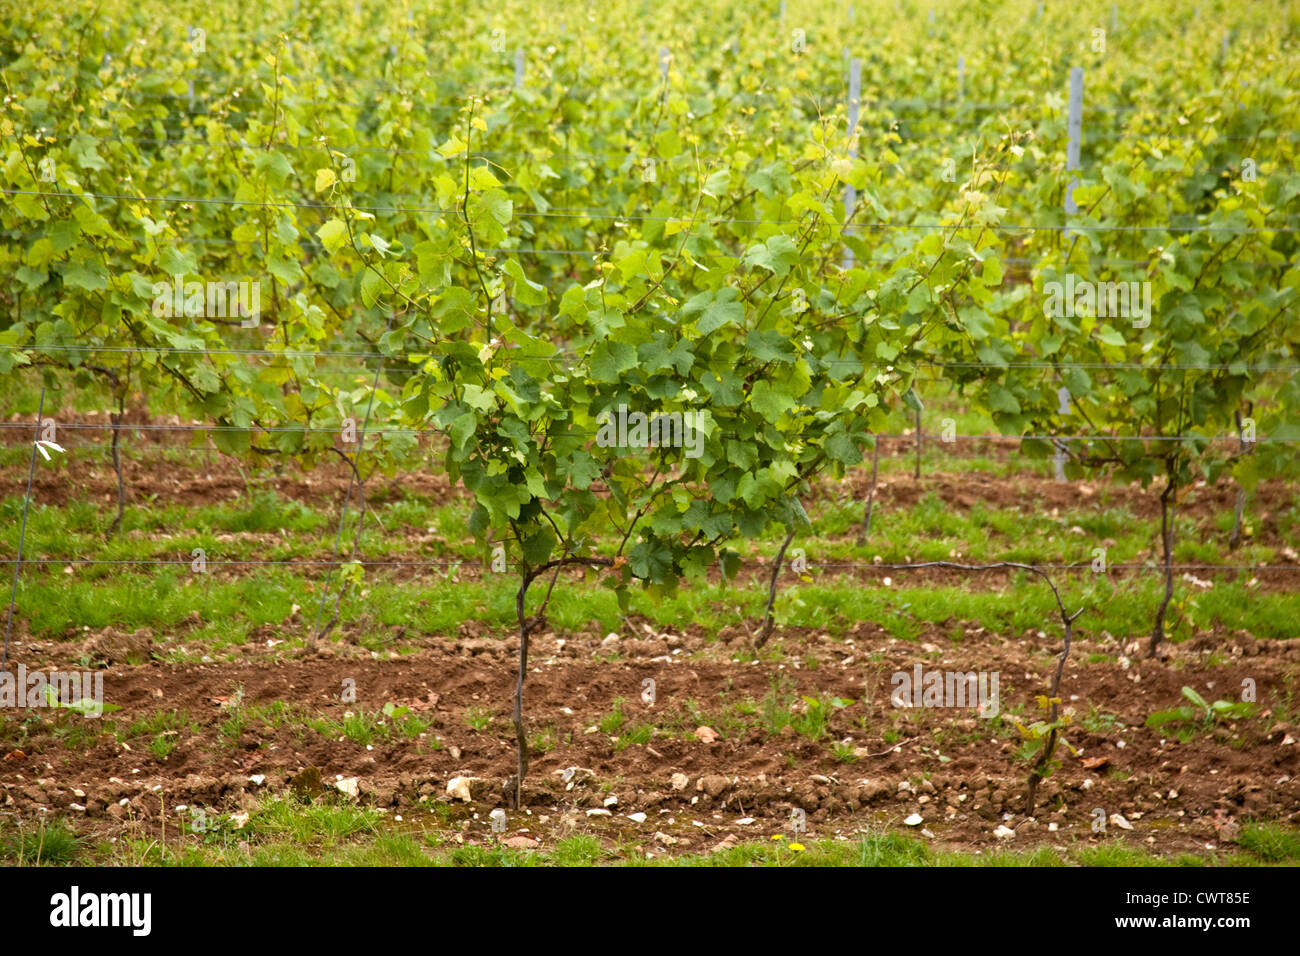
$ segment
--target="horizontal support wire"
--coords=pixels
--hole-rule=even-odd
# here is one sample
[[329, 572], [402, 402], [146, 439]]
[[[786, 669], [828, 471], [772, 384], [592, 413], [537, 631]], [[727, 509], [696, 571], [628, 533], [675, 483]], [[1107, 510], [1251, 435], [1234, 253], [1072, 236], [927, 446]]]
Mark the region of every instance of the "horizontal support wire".
[[[987, 451], [977, 450], [969, 454], [957, 453], [957, 442], [945, 442], [935, 433], [922, 434], [922, 454], [929, 458], [967, 462], [983, 462], [997, 459], [997, 451], [1024, 454], [1022, 449], [1010, 444], [1022, 440], [1008, 436], [990, 436], [984, 439], [992, 444]], [[225, 451], [206, 445], [184, 445], [155, 442], [151, 444], [136, 446], [136, 451], [149, 451], [163, 455], [175, 453], [226, 455]], [[905, 434], [896, 440], [897, 444], [885, 445], [887, 438], [881, 436], [881, 451], [892, 458], [912, 458], [918, 438], [913, 434]], [[94, 455], [112, 454], [112, 448], [107, 442], [86, 440], [63, 446], [71, 453]], [[441, 439], [444, 433], [436, 431], [414, 432], [410, 429], [380, 428], [369, 432], [370, 436], [382, 437], [389, 433]], [[7, 444], [0, 446], [0, 452], [18, 447], [25, 449], [26, 445]], [[1050, 459], [1025, 456], [1028, 461], [1050, 464]], [[637, 451], [672, 450], [651, 446]], [[320, 429], [331, 434], [337, 433], [337, 429]], [[146, 460], [146, 455], [140, 453], [138, 460]], [[983, 437], [975, 435], [970, 444]], [[3, 428], [13, 427], [5, 422]], [[125, 424], [122, 431], [130, 431]]]
[[[185, 349], [163, 346], [103, 346], [23, 345], [0, 343], [0, 349], [16, 351], [128, 354], [146, 354], [275, 356], [285, 358], [336, 358], [392, 359], [402, 357], [399, 353], [323, 350], [319, 351], [217, 348], [207, 349]], [[1041, 369], [1075, 368], [1120, 371], [1217, 371], [1284, 372], [1300, 371], [1300, 364], [1261, 365], [1222, 363], [1157, 364], [1088, 362], [951, 362], [919, 361], [912, 364], [918, 367], [944, 369], [956, 368]], [[828, 359], [821, 364], [838, 367], [897, 368], [897, 363], [884, 361], [864, 361], [857, 359]], [[564, 356], [542, 357], [527, 356], [517, 359], [521, 363], [553, 363], [570, 364], [572, 359]], [[423, 360], [436, 360], [436, 354], [415, 349], [407, 349], [405, 354], [423, 356]]]
[[[1219, 226], [1106, 226], [1074, 223], [1070, 225], [954, 223], [915, 223], [853, 222], [854, 228], [869, 229], [980, 231], [987, 230], [1032, 232], [1043, 231], [1139, 232], [1256, 234], [1300, 231], [1297, 227], [1285, 226], [1249, 227]], [[299, 201], [274, 202], [211, 197], [174, 197], [95, 193], [54, 192], [0, 188], [3, 195], [24, 195], [49, 198], [88, 199], [125, 202], [226, 205], [267, 208], [311, 208], [329, 210], [356, 210], [368, 212], [458, 214], [460, 210], [453, 208], [414, 206], [356, 206], [340, 207], [330, 203]], [[585, 219], [611, 221], [688, 222], [690, 217], [680, 216], [627, 215], [589, 212], [561, 213], [533, 211], [519, 211], [520, 218]], [[803, 225], [803, 220], [725, 219], [718, 220], [700, 219], [701, 224], [722, 225]]]
[[[286, 90], [285, 96], [295, 98], [295, 105], [364, 108], [376, 107], [375, 94], [397, 94], [425, 111], [453, 112], [465, 109], [462, 104], [442, 102], [420, 96], [419, 84], [436, 82], [437, 78], [429, 73], [401, 85], [386, 84], [381, 81], [350, 84], [353, 89], [373, 98], [367, 100], [317, 99], [298, 100], [295, 96], [334, 92], [342, 85], [333, 77], [311, 76], [301, 79], [295, 74], [282, 73], [278, 76], [292, 85], [292, 91]], [[1005, 112], [1015, 110], [1040, 110], [1042, 103], [1032, 100], [1013, 102], [977, 102], [965, 100], [929, 100], [918, 98], [877, 98], [863, 100], [864, 109], [879, 112]], [[140, 79], [169, 79], [158, 73], [134, 73], [116, 76], [118, 91], [145, 100], [170, 100], [209, 104], [233, 101], [243, 105], [242, 94], [248, 92], [243, 86], [192, 94], [187, 90], [176, 92], [152, 92], [128, 87], [122, 81]], [[1132, 104], [1091, 104], [1084, 107], [1084, 112], [1092, 114], [1125, 114], [1145, 111], [1152, 114], [1151, 108]], [[510, 103], [513, 86], [499, 86], [468, 93], [467, 97], [500, 97], [503, 103]], [[793, 103], [775, 103], [764, 101], [740, 104], [740, 109], [761, 112], [797, 105]], [[104, 113], [148, 108], [148, 104], [118, 101], [104, 106]], [[616, 102], [632, 105], [660, 95], [655, 89], [642, 94], [628, 96]], [[204, 83], [230, 78], [230, 73], [198, 73], [195, 78]], [[167, 112], [183, 115], [208, 115], [216, 111], [196, 109], [190, 105], [183, 109], [172, 109]], [[839, 91], [829, 90], [821, 93], [812, 90], [806, 94], [811, 103], [819, 96], [834, 99]], [[546, 92], [571, 91], [572, 87], [562, 82], [544, 86]], [[259, 110], [271, 107], [270, 103], [253, 102]], [[235, 115], [255, 115], [243, 110], [234, 110]], [[317, 83], [325, 89], [312, 89]]]
[[[246, 426], [193, 424], [189, 425], [109, 423], [59, 423], [55, 420], [59, 429], [179, 432], [247, 432], [268, 436], [280, 434], [343, 434], [344, 428], [321, 428], [309, 426]], [[950, 439], [928, 434], [921, 437], [945, 443], [952, 441], [1061, 441], [1104, 442], [1127, 441], [1221, 442], [1242, 443], [1241, 435], [1201, 436], [1156, 435], [1148, 436], [1057, 434], [1031, 435], [954, 434]], [[436, 436], [444, 433], [437, 429], [416, 429], [380, 426], [370, 433], [379, 436]], [[548, 437], [593, 437], [599, 432], [576, 429], [545, 430]], [[1254, 439], [1246, 444], [1271, 442], [1285, 444], [1300, 443], [1300, 438], [1281, 438], [1262, 436]], [[646, 412], [630, 409], [629, 414], [646, 414], [649, 421], [661, 416], [682, 415], [683, 410]], [[917, 435], [913, 434], [874, 434], [875, 439], [914, 441]], [[0, 422], [0, 428], [15, 429], [31, 428], [30, 423], [14, 422]]]
[[[127, 236], [137, 242], [171, 246], [180, 243], [231, 245], [248, 245], [260, 249], [263, 240], [239, 240], [223, 237], [183, 236], [152, 237], [148, 236]], [[611, 256], [610, 250], [576, 249], [549, 249], [491, 247], [478, 249], [479, 254], [504, 255], [558, 255], [599, 258]], [[1065, 265], [1101, 265], [1148, 266], [1162, 261], [1158, 258], [1133, 259], [1089, 258], [1082, 257]], [[995, 261], [1005, 265], [1022, 266], [1038, 264], [1054, 257], [1046, 251], [1042, 257], [991, 257], [977, 261], [984, 262]], [[1236, 267], [1283, 268], [1293, 265], [1293, 260], [1288, 258], [1277, 262], [1227, 260], [1222, 264]], [[711, 252], [691, 252], [692, 259], [743, 259], [745, 253]], [[906, 254], [901, 252], [893, 257], [875, 257], [855, 260], [879, 265], [892, 265]], [[307, 240], [294, 243], [300, 249], [315, 251], [324, 249], [324, 245], [315, 241]], [[811, 262], [825, 262], [825, 256], [796, 256], [794, 261]]]
[[[1123, 142], [1130, 139], [1143, 141], [1155, 139], [1210, 146], [1218, 142], [1253, 141], [1265, 143], [1280, 139], [1300, 139], [1300, 131], [1272, 131], [1272, 135], [1232, 136], [1217, 136], [1207, 141], [1198, 136], [1178, 136], [1160, 130], [1146, 130], [1130, 133], [1124, 130], [1094, 129], [1090, 132], [1089, 144]], [[218, 150], [236, 148], [264, 152], [265, 144], [251, 143], [244, 139], [234, 141], [179, 137], [94, 136], [86, 133], [65, 131], [61, 135], [66, 138], [87, 139], [96, 143], [124, 143], [203, 148]], [[306, 140], [298, 143], [275, 142], [271, 145], [277, 150], [330, 152], [345, 155], [355, 152], [380, 153], [386, 155], [412, 155], [452, 162], [461, 157], [448, 158], [438, 152], [436, 147], [421, 150], [375, 144], [351, 143], [340, 145]], [[572, 160], [607, 160], [618, 157], [621, 150], [624, 158], [633, 157], [626, 145], [610, 145], [607, 153], [595, 153], [563, 151], [557, 145], [537, 146], [522, 146], [516, 151], [486, 150], [473, 153], [474, 158], [528, 158], [531, 151], [546, 152]], [[900, 145], [904, 147], [927, 145], [919, 140], [909, 140]], [[41, 133], [45, 137], [55, 136], [55, 144], [60, 134], [47, 128]], [[977, 128], [968, 132], [975, 134], [984, 132]]]
[[[207, 568], [219, 566], [279, 566], [336, 567], [353, 564], [369, 567], [431, 567], [458, 568], [483, 562], [478, 556], [456, 561], [320, 560], [295, 559], [275, 560], [264, 559], [232, 560], [203, 559]], [[48, 557], [0, 558], [0, 565], [20, 563], [26, 566], [44, 564], [130, 566], [191, 566], [196, 558], [168, 559], [92, 559], [52, 556]], [[1237, 572], [1300, 572], [1300, 565], [1263, 565], [1173, 564], [1172, 571]], [[1028, 566], [1039, 570], [1088, 571], [1101, 575], [1114, 570], [1166, 573], [1162, 564], [1107, 563], [1105, 571], [1094, 571], [1089, 562], [1070, 564], [1037, 564]], [[916, 569], [912, 563], [838, 562], [808, 562], [807, 569], [867, 569], [884, 571]], [[771, 568], [773, 562], [741, 560], [740, 567]]]
[[[934, 436], [926, 435], [923, 444], [922, 456], [929, 460], [945, 461], [998, 462], [1009, 465], [1010, 461], [1002, 461], [994, 452], [999, 450], [1012, 451], [1017, 450], [999, 446], [980, 452], [961, 453], [940, 447], [944, 443], [933, 440]], [[220, 450], [196, 446], [175, 445], [171, 446], [149, 446], [149, 450], [159, 452], [162, 458], [175, 452], [188, 454], [201, 453], [224, 455]], [[915, 439], [909, 435], [907, 443], [888, 449], [882, 448], [882, 454], [885, 458], [912, 461], [915, 456]], [[109, 455], [112, 451], [105, 446], [90, 443], [73, 446], [82, 454], [93, 456]], [[1051, 471], [1052, 459], [1035, 457], [1026, 459], [1029, 463], [1038, 462], [1044, 474]], [[272, 479], [271, 483], [281, 480], [292, 482], [298, 480], [290, 475], [282, 475]], [[597, 488], [592, 493], [599, 496], [609, 494], [608, 490]], [[140, 455], [134, 460], [142, 462], [147, 460], [146, 455]], [[202, 485], [210, 478], [192, 480]], [[1026, 469], [1021, 469], [1015, 473], [1024, 476]], [[195, 467], [196, 472], [206, 470]], [[645, 450], [652, 451], [659, 449], [651, 448]], [[433, 472], [440, 475], [445, 473]]]
[[[933, 440], [936, 436], [922, 436], [929, 441], [922, 441], [922, 455], [925, 460], [949, 462], [953, 461], [992, 462], [1010, 466], [1010, 460], [999, 457], [995, 451], [1020, 452], [1018, 449], [1003, 445], [996, 445], [983, 452], [959, 453], [954, 447], [942, 447], [945, 443]], [[156, 451], [165, 456], [175, 452], [225, 455], [221, 450], [200, 445], [156, 444], [142, 447], [150, 451]], [[915, 438], [909, 435], [905, 442], [882, 448], [882, 452], [887, 458], [911, 461], [915, 455]], [[111, 446], [106, 443], [87, 442], [65, 447], [77, 449], [78, 453], [111, 456]], [[1046, 469], [1051, 463], [1051, 459], [1025, 458], [1026, 463], [1039, 462]], [[609, 493], [598, 489], [594, 493], [600, 496]], [[136, 460], [144, 461], [147, 456], [141, 455]], [[1027, 470], [1022, 468], [1015, 473], [1022, 474]]]

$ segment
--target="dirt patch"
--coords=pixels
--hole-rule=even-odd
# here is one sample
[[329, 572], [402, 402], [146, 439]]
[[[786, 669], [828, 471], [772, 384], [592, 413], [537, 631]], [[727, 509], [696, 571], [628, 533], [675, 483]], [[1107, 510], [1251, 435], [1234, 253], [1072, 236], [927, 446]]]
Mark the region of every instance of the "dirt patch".
[[[705, 849], [733, 834], [788, 832], [792, 811], [803, 810], [811, 837], [915, 820], [939, 844], [968, 847], [1101, 839], [1091, 829], [1098, 807], [1134, 827], [1107, 829], [1165, 854], [1223, 844], [1231, 823], [1249, 818], [1300, 821], [1300, 760], [1292, 697], [1300, 664], [1300, 645], [1238, 638], [1177, 648], [1166, 662], [1130, 659], [1116, 643], [1081, 642], [1074, 648], [1061, 688], [1074, 720], [1065, 737], [1080, 755], [1059, 751], [1061, 766], [1041, 787], [1034, 817], [1023, 815], [1027, 764], [1017, 758], [1020, 735], [966, 710], [893, 707], [890, 676], [922, 667], [1000, 673], [999, 706], [1032, 723], [1056, 647], [1048, 636], [1013, 638], [974, 632], [957, 647], [934, 634], [915, 644], [887, 640], [866, 624], [842, 642], [814, 632], [780, 634], [789, 655], [779, 662], [744, 663], [730, 659], [732, 645], [700, 634], [657, 632], [644, 621], [609, 643], [599, 634], [544, 635], [535, 643], [525, 701], [536, 745], [523, 812], [511, 811], [511, 833], [522, 825], [545, 845], [573, 832], [644, 840], [670, 852]], [[267, 791], [357, 801], [401, 813], [438, 806], [459, 840], [490, 840], [486, 812], [505, 803], [503, 786], [516, 761], [508, 707], [513, 688], [513, 642], [489, 636], [444, 637], [412, 656], [382, 661], [341, 644], [317, 658], [182, 667], [113, 665], [104, 672], [106, 700], [124, 709], [102, 719], [119, 728], [172, 709], [189, 717], [164, 759], [150, 751], [150, 737], [84, 736], [93, 721], [41, 711], [6, 720], [0, 774], [3, 810], [33, 820], [41, 809], [69, 814], [80, 831], [112, 836], [130, 825], [177, 826], [176, 805], [236, 813]], [[1247, 679], [1254, 682], [1260, 710], [1252, 719], [1198, 730], [1186, 740], [1144, 725], [1149, 714], [1184, 704], [1182, 686], [1235, 701]], [[313, 718], [342, 723], [348, 713], [374, 714], [388, 702], [428, 722], [424, 738], [378, 734], [369, 746], [307, 726]], [[830, 708], [818, 739], [788, 724], [770, 733], [771, 708], [806, 721], [808, 699], [853, 703]], [[472, 781], [469, 804], [447, 792], [456, 777]], [[278, 703], [295, 716], [277, 722], [266, 717]], [[655, 728], [639, 743], [624, 738], [643, 724]], [[81, 719], [81, 737], [61, 729]], [[1223, 664], [1207, 661], [1212, 644]], [[1016, 836], [993, 835], [1003, 824]]]
[[[198, 611], [173, 628], [72, 633], [34, 643], [16, 619], [12, 660], [36, 668], [102, 667], [107, 702], [123, 708], [98, 720], [41, 709], [0, 718], [0, 811], [30, 821], [44, 812], [67, 814], [83, 835], [118, 836], [135, 827], [177, 827], [183, 806], [225, 815], [249, 810], [267, 791], [316, 800], [353, 800], [451, 829], [456, 840], [533, 839], [544, 845], [579, 831], [679, 852], [788, 829], [792, 814], [802, 810], [811, 837], [901, 825], [945, 846], [976, 847], [1101, 840], [1093, 826], [1101, 809], [1108, 832], [1165, 854], [1230, 844], [1240, 820], [1300, 820], [1295, 692], [1300, 642], [1261, 641], [1221, 626], [1146, 662], [1127, 643], [1139, 635], [1086, 635], [1073, 649], [1061, 690], [1071, 717], [1057, 770], [1041, 785], [1033, 817], [1024, 814], [1029, 760], [1021, 731], [967, 708], [894, 707], [893, 676], [916, 668], [999, 674], [999, 707], [1028, 727], [1044, 715], [1037, 705], [1058, 648], [1055, 631], [999, 635], [965, 620], [921, 625], [917, 642], [899, 642], [878, 622], [857, 622], [840, 638], [812, 629], [778, 628], [773, 659], [749, 663], [750, 625], [736, 624], [714, 634], [686, 626], [668, 631], [634, 618], [612, 642], [595, 628], [536, 636], [525, 698], [533, 757], [523, 810], [511, 810], [508, 834], [489, 833], [487, 812], [506, 803], [504, 783], [515, 768], [514, 733], [508, 719], [515, 669], [513, 635], [483, 620], [465, 620], [453, 636], [399, 628], [380, 652], [359, 647], [359, 623], [344, 624], [314, 657], [286, 657], [281, 642], [302, 632], [301, 620], [261, 625], [239, 651], [244, 661], [171, 666], [152, 660], [165, 645], [203, 624]], [[891, 474], [876, 491], [877, 507], [898, 511], [934, 495], [953, 508], [1034, 509], [1038, 514], [1121, 507], [1156, 526], [1157, 492], [1137, 486], [927, 471], [920, 481]], [[199, 448], [188, 470], [127, 458], [129, 500], [199, 505], [241, 499], [260, 488], [319, 507], [344, 500], [352, 476], [343, 463], [327, 459], [309, 475], [261, 468], [250, 485], [232, 460]], [[33, 497], [40, 504], [116, 500], [116, 478], [99, 441], [38, 472]], [[1242, 720], [1151, 729], [1149, 715], [1185, 705], [1184, 685], [1206, 698], [1236, 701], [1252, 686], [1258, 710]], [[873, 584], [892, 572], [895, 584], [1010, 586], [1013, 572], [908, 571], [827, 565], [823, 570]], [[433, 471], [370, 478], [368, 501], [464, 498]], [[1277, 516], [1295, 505], [1291, 487], [1269, 481], [1249, 501], [1257, 542], [1279, 543]], [[1179, 513], [1206, 531], [1235, 503], [1235, 488], [1227, 482], [1187, 489]], [[419, 529], [396, 528], [402, 550], [381, 560], [427, 561], [448, 543]], [[858, 470], [841, 482], [819, 482], [809, 504], [864, 499], [868, 475]], [[131, 438], [161, 455], [175, 445], [175, 435], [149, 430]], [[768, 558], [753, 547], [744, 580], [756, 587]], [[26, 473], [0, 476], [0, 495], [23, 494]], [[1260, 574], [1263, 587], [1293, 588], [1293, 574]], [[484, 572], [471, 562], [447, 572], [452, 580], [472, 580]], [[416, 724], [379, 723], [389, 702]], [[384, 570], [400, 581], [428, 575], [425, 566]], [[988, 450], [1014, 457], [1015, 440], [989, 439]], [[235, 537], [256, 545], [275, 536], [240, 532]], [[215, 578], [253, 571], [213, 565]], [[64, 572], [39, 562], [28, 574]]]
[[[138, 409], [127, 414], [127, 423], [151, 428], [131, 431], [123, 450], [128, 504], [156, 497], [167, 502], [194, 505], [236, 500], [250, 493], [251, 486], [272, 490], [288, 500], [313, 503], [344, 498], [352, 477], [346, 464], [325, 457], [309, 474], [301, 474], [292, 462], [269, 461], [259, 468], [242, 470], [232, 458], [188, 444], [185, 432], [165, 430], [190, 426], [174, 416], [156, 420]], [[948, 506], [965, 511], [978, 506], [999, 509], [1033, 508], [1036, 513], [1072, 512], [1092, 505], [1101, 508], [1123, 507], [1141, 520], [1158, 522], [1160, 485], [1114, 484], [1103, 481], [1059, 482], [1027, 473], [1007, 476], [953, 470], [933, 463], [926, 466], [919, 481], [908, 475], [882, 475], [874, 498], [879, 508], [910, 509], [929, 496], [939, 496]], [[33, 485], [33, 501], [61, 506], [75, 499], [116, 501], [116, 477], [108, 454], [109, 440], [105, 432], [79, 432], [57, 470], [38, 470]], [[438, 500], [465, 499], [464, 489], [451, 485], [438, 467], [386, 476], [365, 471], [367, 499], [374, 502], [414, 497]], [[1288, 481], [1263, 481], [1248, 498], [1248, 513], [1255, 525], [1255, 542], [1278, 544], [1277, 513], [1296, 506], [1295, 490]], [[1225, 478], [1211, 486], [1201, 481], [1179, 492], [1179, 518], [1206, 524], [1235, 507], [1237, 486]], [[839, 480], [815, 481], [808, 503], [865, 500], [870, 480], [869, 470], [860, 467]], [[171, 450], [193, 459], [185, 470], [172, 474], [173, 468], [132, 459], [141, 448], [149, 454]], [[980, 450], [995, 451], [1009, 460], [1020, 457], [1019, 439], [991, 437], [979, 441]], [[0, 496], [22, 495], [26, 488], [26, 473], [0, 475]], [[912, 439], [882, 439], [882, 454], [906, 457]], [[0, 430], [0, 444], [23, 445], [30, 440], [15, 428]], [[91, 416], [63, 426], [103, 424], [107, 416]], [[435, 439], [422, 438], [434, 463], [440, 460]]]

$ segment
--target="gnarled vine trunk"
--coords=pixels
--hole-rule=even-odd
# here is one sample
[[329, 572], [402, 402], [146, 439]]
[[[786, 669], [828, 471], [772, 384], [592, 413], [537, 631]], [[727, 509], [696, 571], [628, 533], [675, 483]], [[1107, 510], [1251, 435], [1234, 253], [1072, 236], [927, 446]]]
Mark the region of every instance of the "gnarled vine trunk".
[[772, 565], [769, 583], [769, 592], [766, 607], [763, 626], [755, 641], [756, 648], [761, 648], [769, 638], [774, 626], [774, 615], [773, 611], [779, 577], [784, 561], [784, 556], [796, 532], [792, 530], [787, 534]]
[[[614, 562], [606, 558], [564, 557], [530, 569], [526, 563], [522, 566], [520, 586], [516, 595], [516, 613], [519, 631], [519, 649], [517, 679], [513, 703], [513, 722], [516, 734], [517, 750], [517, 772], [506, 782], [505, 797], [516, 810], [523, 807], [522, 787], [530, 764], [523, 711], [523, 694], [526, 677], [531, 632], [546, 625], [546, 610], [560, 570], [565, 566], [610, 567]], [[529, 587], [536, 578], [552, 569], [555, 573], [537, 614], [531, 618], [526, 615], [526, 598]]]
[[1240, 545], [1242, 537], [1242, 531], [1244, 507], [1247, 496], [1246, 490], [1239, 485], [1236, 496], [1234, 514], [1234, 524], [1229, 539], [1229, 550], [1236, 550]]
[[525, 618], [525, 598], [531, 579], [526, 572], [516, 597], [516, 608], [519, 632], [519, 650], [517, 680], [513, 703], [513, 721], [516, 734], [517, 750], [517, 769], [512, 788], [508, 783], [507, 790], [513, 789], [514, 807], [519, 810], [523, 806], [522, 789], [529, 765], [529, 759], [522, 705], [529, 650], [529, 637], [533, 622]]
[[1164, 639], [1166, 614], [1173, 595], [1174, 581], [1173, 567], [1174, 527], [1177, 485], [1176, 477], [1171, 464], [1167, 470], [1166, 486], [1161, 495], [1161, 527], [1162, 555], [1165, 583], [1165, 591], [1160, 605], [1157, 611], [1148, 649], [1148, 657], [1155, 657], [1160, 644]]
[[117, 510], [116, 515], [106, 534], [106, 538], [112, 538], [120, 528], [124, 517], [124, 481], [120, 451], [120, 442], [121, 428], [124, 418], [125, 392], [119, 392], [118, 401], [118, 409], [116, 413], [110, 413], [110, 419], [112, 428], [111, 454], [117, 481]]
[[863, 521], [859, 533], [857, 543], [860, 546], [865, 544], [870, 533], [874, 494], [877, 486], [880, 437], [876, 436], [873, 441], [873, 453], [871, 477], [864, 512]]

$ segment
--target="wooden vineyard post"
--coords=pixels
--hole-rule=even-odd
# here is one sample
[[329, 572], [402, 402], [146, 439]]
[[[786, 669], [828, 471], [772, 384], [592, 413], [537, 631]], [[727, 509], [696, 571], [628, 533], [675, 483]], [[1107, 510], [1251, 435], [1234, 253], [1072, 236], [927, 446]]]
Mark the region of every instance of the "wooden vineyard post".
[[[1054, 461], [1055, 480], [1060, 483], [1065, 482], [1066, 478], [1064, 470], [1067, 457], [1064, 444], [1057, 439]], [[1058, 403], [1058, 413], [1062, 415], [1068, 414], [1070, 410], [1069, 406], [1070, 394], [1068, 388], [1062, 387], [1057, 391]]]
[[[859, 120], [861, 85], [861, 58], [852, 58], [850, 64], [848, 114], [849, 155], [851, 159], [857, 157], [857, 145], [856, 132]], [[855, 188], [851, 183], [845, 186], [844, 204], [845, 226], [846, 234], [857, 202]], [[843, 254], [842, 267], [846, 271], [853, 267], [854, 257], [852, 250], [846, 247]]]
[[[1072, 67], [1070, 74], [1070, 86], [1068, 114], [1067, 172], [1080, 169], [1080, 150], [1082, 121], [1083, 67]], [[1077, 214], [1078, 208], [1073, 197], [1073, 190], [1078, 184], [1078, 180], [1074, 179], [1067, 185], [1064, 203], [1064, 211], [1067, 216]], [[1068, 225], [1064, 233], [1066, 238], [1071, 237]]]

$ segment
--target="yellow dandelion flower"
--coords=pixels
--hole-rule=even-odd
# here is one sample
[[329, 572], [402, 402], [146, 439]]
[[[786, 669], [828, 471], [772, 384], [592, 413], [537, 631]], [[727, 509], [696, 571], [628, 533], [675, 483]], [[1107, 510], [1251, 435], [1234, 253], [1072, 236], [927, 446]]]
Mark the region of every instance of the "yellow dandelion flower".
[[802, 844], [798, 843], [789, 843], [789, 849], [796, 852], [802, 852], [805, 848]]
[[771, 839], [775, 841], [780, 841], [784, 840], [784, 836], [780, 834], [775, 834], [777, 835], [772, 835]]

